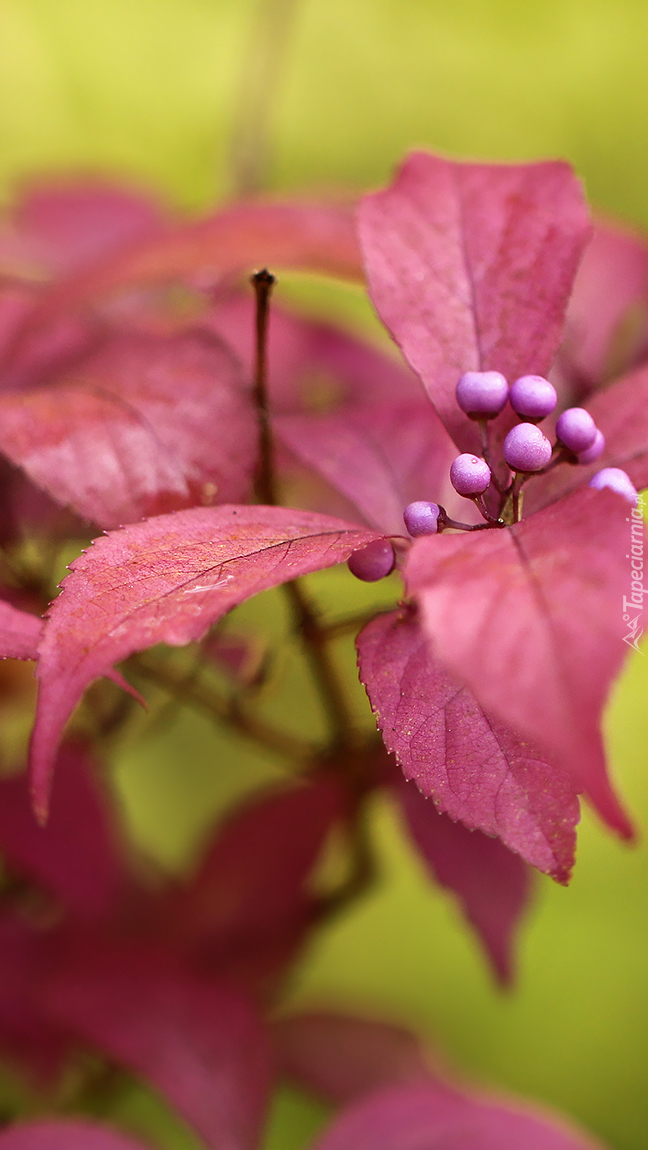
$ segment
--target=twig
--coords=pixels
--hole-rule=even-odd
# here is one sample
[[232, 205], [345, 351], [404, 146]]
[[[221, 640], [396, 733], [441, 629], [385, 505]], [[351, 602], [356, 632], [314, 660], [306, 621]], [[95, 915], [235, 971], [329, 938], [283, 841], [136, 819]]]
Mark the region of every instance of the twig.
[[155, 684], [179, 700], [216, 721], [224, 724], [269, 751], [294, 764], [301, 766], [318, 755], [321, 748], [278, 729], [256, 716], [244, 710], [235, 697], [224, 697], [203, 681], [190, 678], [172, 668], [166, 660], [150, 652], [131, 657], [128, 665], [141, 677]]
[[255, 490], [258, 501], [263, 504], [273, 505], [277, 503], [274, 471], [272, 431], [270, 421], [267, 388], [267, 342], [270, 298], [277, 279], [266, 269], [261, 269], [250, 278], [256, 294], [254, 399], [259, 423], [260, 457], [255, 482]]

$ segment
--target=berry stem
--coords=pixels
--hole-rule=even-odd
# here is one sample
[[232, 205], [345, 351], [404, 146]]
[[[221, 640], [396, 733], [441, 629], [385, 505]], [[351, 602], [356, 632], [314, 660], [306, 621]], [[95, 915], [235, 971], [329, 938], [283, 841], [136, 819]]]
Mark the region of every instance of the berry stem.
[[521, 522], [522, 514], [522, 510], [523, 494], [521, 489], [526, 477], [524, 473], [516, 472], [513, 481], [511, 489], [511, 494], [513, 510], [513, 523]]
[[[507, 525], [500, 519], [492, 519], [488, 522], [469, 525], [453, 519], [448, 516], [444, 513], [442, 524], [439, 529], [441, 531], [450, 528], [467, 532], [503, 527]], [[441, 516], [439, 521], [441, 525]]]
[[484, 502], [483, 496], [475, 496], [473, 500], [485, 520], [492, 526], [500, 526], [504, 525], [503, 521], [489, 512]]
[[506, 492], [496, 473], [495, 467], [493, 466], [490, 448], [489, 425], [488, 420], [480, 419], [478, 423], [480, 431], [481, 447], [481, 453], [483, 458], [490, 468], [491, 474], [491, 480], [498, 494], [502, 495]]

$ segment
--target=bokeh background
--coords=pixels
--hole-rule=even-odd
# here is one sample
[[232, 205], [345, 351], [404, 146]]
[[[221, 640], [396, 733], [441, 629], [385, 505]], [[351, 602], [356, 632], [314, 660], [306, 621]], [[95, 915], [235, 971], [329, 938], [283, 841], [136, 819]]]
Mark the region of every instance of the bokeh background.
[[[46, 172], [78, 170], [107, 173], [150, 190], [183, 212], [201, 211], [256, 180], [273, 189], [362, 187], [383, 183], [404, 151], [418, 144], [459, 156], [501, 160], [561, 156], [573, 161], [597, 210], [648, 228], [648, 4], [641, 0], [418, 0], [0, 0], [0, 196], [9, 201], [21, 180]], [[379, 806], [373, 824], [383, 872], [374, 893], [315, 941], [290, 991], [291, 1003], [351, 1004], [414, 1023], [478, 1080], [529, 1095], [571, 1113], [618, 1150], [645, 1150], [648, 1125], [648, 847], [629, 849], [615, 842], [588, 816], [584, 817], [576, 875], [568, 891], [541, 880], [521, 939], [518, 986], [508, 995], [498, 991], [448, 897], [429, 888], [389, 809]], [[202, 833], [226, 806], [273, 772], [272, 765], [193, 718], [183, 718], [117, 756], [114, 775], [140, 846], [171, 870], [189, 867]], [[648, 826], [648, 659], [636, 655], [616, 693], [607, 719], [615, 775], [640, 825]], [[126, 1093], [115, 1116], [170, 1150], [195, 1149], [193, 1137], [151, 1096], [136, 1088]], [[302, 678], [292, 663], [280, 610], [271, 596], [243, 609], [248, 624], [274, 629], [283, 659], [283, 692], [276, 705], [313, 724]], [[360, 294], [292, 279], [279, 290], [298, 307], [323, 308], [349, 325], [377, 332], [369, 308]], [[276, 1102], [266, 1150], [298, 1150], [323, 1120], [323, 1111], [295, 1093], [282, 1090]], [[335, 571], [314, 581], [318, 593], [339, 612], [375, 593]], [[348, 647], [341, 651], [360, 713], [370, 721]]]

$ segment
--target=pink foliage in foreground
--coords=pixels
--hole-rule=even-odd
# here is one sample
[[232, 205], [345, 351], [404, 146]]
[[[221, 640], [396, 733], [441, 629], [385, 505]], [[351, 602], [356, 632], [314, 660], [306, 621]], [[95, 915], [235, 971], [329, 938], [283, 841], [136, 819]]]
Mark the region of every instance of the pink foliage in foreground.
[[[45, 619], [10, 605], [9, 598], [42, 612], [45, 581], [9, 579], [0, 604], [0, 657], [38, 660], [39, 697], [32, 741], [32, 784], [37, 812], [45, 820], [53, 762], [59, 775], [46, 828], [32, 822], [25, 778], [0, 781], [0, 847], [10, 880], [0, 898], [0, 1054], [39, 1082], [59, 1083], [79, 1044], [147, 1081], [214, 1150], [256, 1150], [275, 1069], [344, 1110], [313, 1150], [426, 1150], [431, 1144], [478, 1150], [584, 1150], [595, 1145], [540, 1114], [476, 1095], [437, 1076], [419, 1039], [398, 1027], [322, 1012], [264, 1023], [309, 933], [364, 879], [360, 825], [366, 796], [377, 787], [388, 788], [429, 876], [457, 900], [503, 983], [511, 978], [515, 933], [529, 899], [529, 864], [567, 883], [573, 866], [580, 793], [625, 837], [633, 828], [609, 781], [600, 732], [601, 711], [624, 656], [621, 602], [628, 589], [629, 504], [585, 486], [598, 466], [623, 467], [638, 486], [648, 483], [648, 391], [644, 316], [628, 336], [627, 321], [646, 304], [647, 251], [640, 241], [599, 224], [569, 296], [590, 228], [579, 185], [566, 164], [464, 165], [420, 153], [408, 159], [391, 187], [363, 199], [359, 244], [348, 205], [255, 201], [187, 225], [169, 220], [145, 198], [100, 185], [34, 190], [0, 234], [0, 344], [0, 452], [21, 472], [4, 474], [8, 548], [33, 529], [46, 544], [60, 537], [56, 504], [111, 530], [76, 559]], [[332, 727], [328, 744], [302, 743], [286, 732], [301, 777], [289, 786], [254, 798], [226, 819], [190, 880], [147, 886], [110, 818], [84, 745], [60, 742], [64, 726], [86, 689], [103, 675], [128, 688], [113, 665], [153, 646], [199, 643], [227, 612], [258, 592], [287, 583]], [[510, 376], [549, 371], [563, 402], [585, 402], [608, 441], [600, 466], [563, 465], [527, 483], [523, 520], [495, 530], [407, 539], [401, 516], [408, 502], [441, 500], [449, 513], [474, 526], [480, 513], [449, 489], [448, 468], [457, 450], [482, 451], [477, 429], [454, 402], [456, 379], [466, 370], [492, 369]], [[235, 278], [263, 264], [360, 279], [362, 258], [375, 306], [408, 362], [400, 364], [334, 327], [278, 311], [271, 321], [268, 388], [279, 481], [294, 485], [300, 465], [304, 508], [247, 505], [259, 460], [258, 412], [253, 403], [252, 311]], [[294, 582], [386, 537], [394, 541], [406, 599], [365, 625], [357, 639], [360, 671], [385, 744], [405, 778], [390, 769], [376, 741], [352, 731], [328, 664], [326, 628]], [[0, 1133], [0, 1150], [137, 1150], [137, 1142], [87, 1121], [18, 1124]], [[246, 650], [230, 658], [229, 714], [240, 733], [258, 682], [238, 671]], [[339, 890], [324, 890], [318, 868], [332, 834], [349, 847], [349, 873]], [[217, 631], [201, 650], [211, 669], [228, 643]], [[516, 417], [508, 407], [494, 422], [493, 452]], [[164, 290], [176, 284], [193, 300], [186, 317]], [[358, 523], [328, 515], [340, 506], [357, 508]], [[613, 363], [629, 373], [604, 390]]]
[[35, 804], [42, 817], [46, 813], [51, 765], [63, 724], [89, 683], [128, 655], [162, 642], [178, 647], [202, 638], [209, 626], [250, 596], [302, 575], [344, 561], [356, 549], [376, 538], [375, 532], [325, 516], [273, 507], [223, 507], [211, 509], [195, 509], [148, 520], [97, 540], [90, 551], [74, 562], [62, 596], [52, 606], [45, 638], [39, 649], [39, 713], [31, 743]]
[[[0, 450], [58, 503], [70, 507], [81, 517], [108, 529], [155, 514], [203, 503], [244, 500], [249, 494], [256, 457], [256, 420], [247, 379], [231, 351], [207, 331], [189, 330], [168, 336], [137, 332], [115, 335], [78, 366], [38, 387], [0, 394]], [[221, 427], [226, 432], [214, 441], [213, 427]]]
[[431, 1086], [393, 1089], [359, 1103], [340, 1118], [326, 1134], [314, 1144], [313, 1150], [404, 1150], [427, 1150], [431, 1147], [452, 1150], [537, 1150], [598, 1150], [600, 1144], [530, 1112], [484, 1102]]

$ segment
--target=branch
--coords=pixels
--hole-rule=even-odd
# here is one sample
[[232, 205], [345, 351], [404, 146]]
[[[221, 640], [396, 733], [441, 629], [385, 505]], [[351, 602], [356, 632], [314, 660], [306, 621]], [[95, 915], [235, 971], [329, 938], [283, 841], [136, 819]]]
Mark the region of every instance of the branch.
[[320, 754], [320, 748], [280, 730], [244, 709], [236, 698], [223, 696], [209, 685], [174, 669], [164, 658], [149, 652], [144, 655], [132, 656], [128, 665], [139, 676], [153, 683], [180, 701], [244, 736], [261, 747], [300, 767]]

